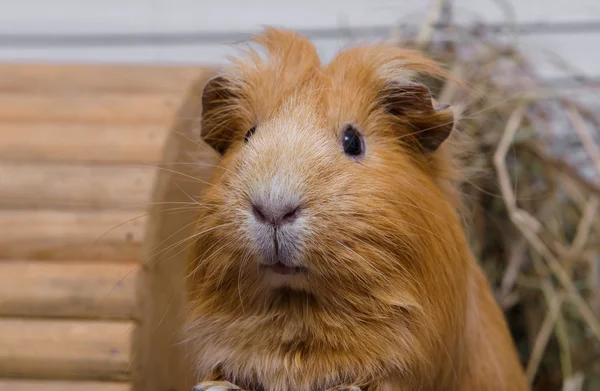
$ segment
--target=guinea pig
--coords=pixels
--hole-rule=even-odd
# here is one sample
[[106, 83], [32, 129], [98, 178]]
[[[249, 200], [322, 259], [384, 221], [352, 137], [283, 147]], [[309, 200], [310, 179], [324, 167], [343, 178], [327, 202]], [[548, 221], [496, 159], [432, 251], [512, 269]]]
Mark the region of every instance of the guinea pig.
[[242, 390], [251, 391], [312, 391], [335, 390], [389, 391], [468, 390], [518, 391], [529, 389], [506, 323], [487, 281], [469, 249], [462, 222], [456, 180], [459, 176], [451, 142], [456, 120], [453, 107], [435, 102], [429, 89], [418, 81], [422, 76], [448, 78], [440, 66], [416, 51], [381, 45], [358, 46], [341, 52], [326, 66], [321, 63], [315, 47], [308, 39], [291, 31], [269, 28], [253, 39], [265, 52], [249, 47], [231, 65], [206, 83], [202, 96], [201, 137], [220, 154], [220, 163], [201, 198], [194, 242], [189, 257], [186, 286], [190, 306], [187, 330], [200, 383], [193, 389], [200, 391]]

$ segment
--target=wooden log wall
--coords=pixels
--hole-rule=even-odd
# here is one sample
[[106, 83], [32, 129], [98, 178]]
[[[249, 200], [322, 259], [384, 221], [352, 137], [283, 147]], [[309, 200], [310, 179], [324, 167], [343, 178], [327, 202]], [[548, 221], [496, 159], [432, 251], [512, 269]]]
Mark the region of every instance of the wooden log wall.
[[144, 261], [142, 246], [146, 232], [148, 204], [156, 176], [156, 164], [162, 159], [164, 144], [185, 94], [192, 82], [204, 73], [198, 67], [178, 67], [0, 64], [0, 391], [60, 390], [65, 391], [123, 391], [131, 389], [136, 353], [144, 349], [134, 345], [146, 315], [143, 310], [152, 306], [140, 284]]

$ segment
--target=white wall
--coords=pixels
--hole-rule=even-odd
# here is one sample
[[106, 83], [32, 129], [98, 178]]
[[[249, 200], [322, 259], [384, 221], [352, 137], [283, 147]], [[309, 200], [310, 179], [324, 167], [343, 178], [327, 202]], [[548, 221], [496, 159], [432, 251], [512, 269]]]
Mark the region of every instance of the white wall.
[[[224, 61], [226, 54], [231, 52], [227, 42], [175, 45], [87, 46], [27, 46], [12, 42], [10, 36], [28, 34], [110, 34], [131, 33], [226, 32], [230, 31], [245, 32], [255, 31], [262, 25], [276, 25], [299, 29], [322, 28], [340, 29], [340, 38], [317, 40], [317, 46], [324, 57], [329, 58], [340, 48], [354, 39], [347, 39], [347, 31], [355, 27], [386, 26], [404, 22], [421, 23], [432, 1], [418, 0], [313, 0], [296, 1], [276, 0], [48, 0], [0, 0], [0, 61], [150, 62], [157, 63], [211, 63]], [[600, 76], [600, 31], [581, 34], [552, 34], [523, 36], [521, 42], [528, 51], [541, 54], [546, 50], [553, 51], [566, 59], [584, 73]], [[600, 0], [512, 0], [513, 15], [507, 19], [519, 22], [543, 22], [600, 21]], [[504, 21], [511, 14], [501, 7], [503, 0], [455, 0], [456, 18], [463, 22], [484, 21]], [[551, 76], [557, 73], [547, 68], [546, 73]]]

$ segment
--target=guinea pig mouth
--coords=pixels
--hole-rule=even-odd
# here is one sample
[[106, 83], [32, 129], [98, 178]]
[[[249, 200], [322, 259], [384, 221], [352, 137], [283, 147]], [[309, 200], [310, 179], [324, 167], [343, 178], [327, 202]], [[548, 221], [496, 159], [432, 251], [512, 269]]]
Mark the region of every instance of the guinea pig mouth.
[[277, 274], [286, 275], [293, 275], [307, 272], [306, 268], [297, 266], [288, 266], [281, 262], [278, 262], [273, 264], [267, 265], [262, 264], [262, 268], [266, 269], [273, 272]]

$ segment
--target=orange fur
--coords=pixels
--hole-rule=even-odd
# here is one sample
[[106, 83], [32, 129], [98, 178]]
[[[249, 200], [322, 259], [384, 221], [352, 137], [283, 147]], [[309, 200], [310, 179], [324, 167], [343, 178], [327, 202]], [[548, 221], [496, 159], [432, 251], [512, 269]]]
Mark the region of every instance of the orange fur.
[[[249, 390], [282, 391], [316, 391], [352, 385], [371, 390], [527, 390], [526, 381], [501, 312], [484, 277], [469, 250], [457, 210], [459, 206], [453, 182], [457, 177], [449, 141], [432, 151], [424, 151], [416, 127], [427, 133], [432, 129], [451, 132], [454, 119], [451, 109], [432, 109], [425, 90], [413, 83], [419, 75], [446, 76], [435, 63], [412, 51], [383, 46], [358, 47], [339, 54], [328, 66], [321, 65], [312, 43], [293, 32], [269, 29], [255, 40], [268, 50], [266, 57], [251, 49], [225, 73], [206, 86], [202, 133], [205, 140], [225, 155], [202, 199], [196, 239], [189, 265], [188, 287], [191, 318], [187, 329], [195, 354], [199, 376], [207, 380], [225, 379]], [[250, 201], [252, 194], [276, 191], [299, 195], [303, 208], [295, 255], [308, 272], [288, 284], [273, 286], [257, 263], [259, 253], [251, 232], [253, 224]], [[343, 154], [339, 138], [344, 124], [355, 124], [365, 137], [366, 156], [354, 161]], [[255, 125], [257, 129], [250, 142], [244, 143], [245, 132]], [[394, 112], [385, 106], [390, 99], [396, 106]]]

